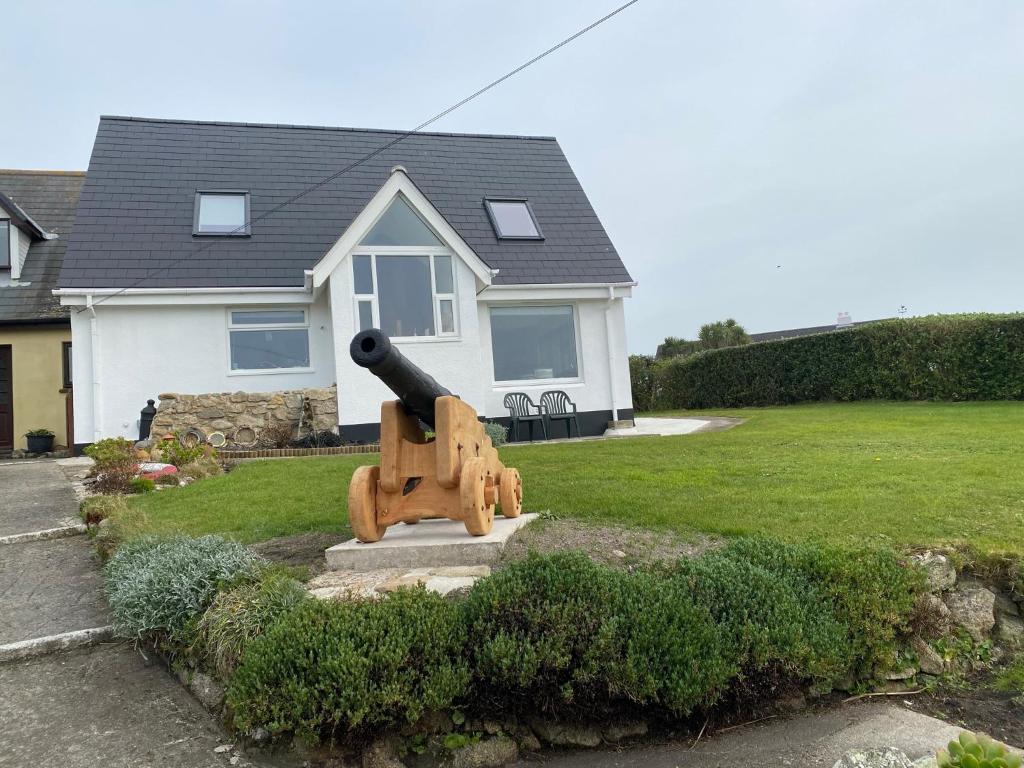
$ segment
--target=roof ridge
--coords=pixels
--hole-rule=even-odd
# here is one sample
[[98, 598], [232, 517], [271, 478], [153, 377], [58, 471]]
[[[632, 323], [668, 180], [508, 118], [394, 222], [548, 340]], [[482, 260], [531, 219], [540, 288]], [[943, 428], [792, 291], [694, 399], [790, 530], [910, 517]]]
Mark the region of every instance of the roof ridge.
[[43, 175], [68, 176], [85, 176], [87, 172], [83, 171], [55, 170], [37, 169], [12, 169], [0, 168], [0, 174], [20, 174]]
[[238, 121], [196, 120], [113, 115], [101, 115], [100, 120], [124, 121], [192, 125], [218, 125], [223, 126], [315, 130], [361, 133], [406, 134], [421, 136], [437, 136], [446, 137], [557, 141], [555, 136], [451, 132], [429, 131], [407, 131], [396, 129], [360, 128], [278, 123], [269, 123]]

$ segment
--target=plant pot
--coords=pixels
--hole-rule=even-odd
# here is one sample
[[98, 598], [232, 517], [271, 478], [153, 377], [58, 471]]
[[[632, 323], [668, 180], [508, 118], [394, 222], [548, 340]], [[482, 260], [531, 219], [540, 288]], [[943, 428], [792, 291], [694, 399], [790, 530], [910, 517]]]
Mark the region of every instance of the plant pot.
[[54, 437], [51, 435], [49, 436], [27, 436], [27, 450], [31, 453], [46, 453], [52, 451]]

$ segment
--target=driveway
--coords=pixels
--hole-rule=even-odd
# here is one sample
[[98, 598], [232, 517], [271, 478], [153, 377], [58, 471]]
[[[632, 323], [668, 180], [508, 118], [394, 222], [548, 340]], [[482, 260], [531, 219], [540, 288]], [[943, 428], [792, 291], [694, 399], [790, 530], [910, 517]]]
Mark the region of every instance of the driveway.
[[[0, 768], [85, 768], [90, 766], [201, 768], [257, 765], [234, 750], [218, 722], [171, 677], [160, 663], [147, 659], [130, 644], [114, 643], [11, 661], [12, 642], [19, 652], [45, 637], [75, 637], [110, 624], [99, 563], [85, 534], [61, 538], [0, 543], [0, 764]], [[60, 527], [76, 517], [77, 501], [63, 470], [51, 461], [27, 462], [0, 462], [0, 537]]]

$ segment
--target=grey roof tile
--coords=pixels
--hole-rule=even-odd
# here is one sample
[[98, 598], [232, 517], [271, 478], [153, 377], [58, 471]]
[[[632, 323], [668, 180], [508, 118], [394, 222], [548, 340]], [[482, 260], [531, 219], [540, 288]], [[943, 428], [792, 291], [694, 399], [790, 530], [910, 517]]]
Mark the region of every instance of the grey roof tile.
[[[626, 282], [631, 280], [557, 142], [553, 138], [437, 133], [416, 133], [280, 211], [261, 218], [275, 206], [402, 135], [398, 131], [102, 117], [100, 123], [74, 229], [59, 279], [60, 287], [95, 288], [147, 287], [294, 286], [303, 284], [303, 270], [313, 268], [382, 185], [395, 165], [405, 166], [411, 178], [480, 257], [499, 272], [495, 284]], [[196, 238], [192, 236], [194, 194], [200, 188], [248, 189], [251, 194], [252, 236], [247, 238]], [[546, 238], [543, 242], [497, 240], [482, 203], [486, 196], [521, 196], [529, 199]], [[145, 280], [132, 276], [140, 266], [147, 271]], [[153, 275], [148, 270], [173, 264]]]
[[32, 239], [20, 279], [21, 285], [0, 287], [0, 323], [53, 322], [67, 321], [68, 312], [51, 293], [56, 284], [75, 216], [75, 211], [85, 174], [80, 172], [0, 170], [0, 191], [12, 200], [48, 232], [59, 236], [51, 240]]

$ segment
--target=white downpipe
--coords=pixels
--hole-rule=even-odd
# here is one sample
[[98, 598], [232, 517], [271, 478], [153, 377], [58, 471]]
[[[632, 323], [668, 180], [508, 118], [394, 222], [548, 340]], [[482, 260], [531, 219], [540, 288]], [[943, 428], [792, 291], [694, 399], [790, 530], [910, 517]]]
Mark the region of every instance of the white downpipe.
[[101, 439], [101, 402], [100, 398], [101, 388], [99, 372], [99, 342], [97, 317], [92, 294], [86, 294], [86, 305], [90, 313], [90, 349], [92, 380], [92, 408], [93, 430], [93, 443]]
[[616, 423], [619, 419], [618, 415], [615, 368], [616, 369], [613, 345], [613, 326], [611, 314], [615, 299], [614, 286], [608, 285], [608, 300], [605, 309], [606, 343], [608, 354], [608, 365], [612, 412], [612, 421]]

